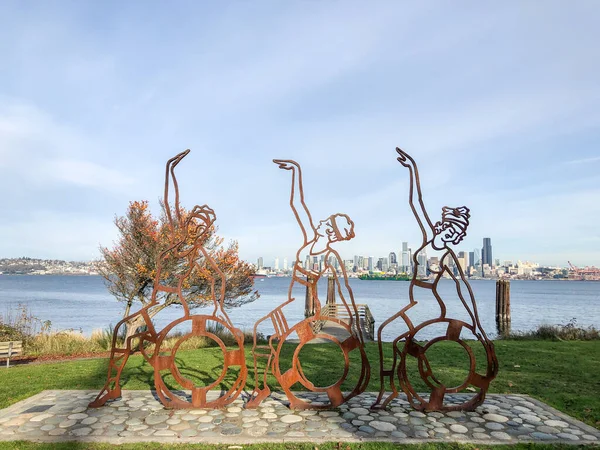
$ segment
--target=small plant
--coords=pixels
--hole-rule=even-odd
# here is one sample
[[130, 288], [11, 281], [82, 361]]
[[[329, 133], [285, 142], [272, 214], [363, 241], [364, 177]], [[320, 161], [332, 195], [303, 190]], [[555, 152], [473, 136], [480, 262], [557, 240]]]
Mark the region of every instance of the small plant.
[[0, 341], [6, 341], [25, 340], [21, 332], [13, 326], [6, 324], [0, 322]]
[[[114, 328], [111, 323], [108, 328], [103, 329], [99, 330], [94, 330], [91, 335], [90, 339], [96, 346], [104, 351], [109, 351], [111, 350], [114, 332]], [[123, 327], [117, 337], [117, 346], [121, 347], [124, 346], [126, 330]]]

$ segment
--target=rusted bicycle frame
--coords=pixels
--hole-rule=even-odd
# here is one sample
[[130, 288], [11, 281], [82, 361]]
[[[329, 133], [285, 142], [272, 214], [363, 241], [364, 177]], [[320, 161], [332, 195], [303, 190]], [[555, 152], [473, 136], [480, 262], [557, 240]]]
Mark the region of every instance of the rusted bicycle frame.
[[[138, 349], [154, 369], [154, 381], [157, 394], [164, 406], [168, 408], [220, 408], [234, 401], [245, 386], [247, 375], [242, 332], [234, 327], [223, 308], [226, 286], [226, 277], [202, 244], [210, 232], [216, 218], [214, 211], [206, 205], [196, 206], [183, 217], [179, 201], [179, 189], [174, 170], [179, 163], [191, 151], [187, 150], [170, 159], [166, 164], [164, 199], [169, 228], [170, 246], [158, 257], [151, 302], [139, 311], [124, 318], [115, 328], [113, 338], [106, 385], [94, 401], [90, 403], [89, 407], [100, 407], [108, 401], [119, 397], [121, 393], [120, 384], [121, 373], [132, 350], [133, 339], [139, 339]], [[182, 342], [196, 336], [203, 336], [214, 340], [223, 353], [223, 368], [218, 378], [209, 385], [199, 386], [182, 374], [174, 358]], [[210, 315], [192, 315], [184, 292], [185, 284], [194, 269], [198, 269], [201, 259], [217, 274], [217, 279], [210, 274], [209, 279], [214, 310]], [[153, 307], [159, 305], [159, 295], [176, 294], [184, 312], [183, 317], [172, 322], [159, 332], [155, 330], [149, 313]], [[119, 348], [117, 341], [118, 328], [139, 315], [143, 317], [148, 330], [136, 334], [127, 339], [124, 348]], [[228, 390], [215, 399], [207, 400], [208, 391], [221, 384], [228, 372], [229, 367], [236, 367], [240, 368], [237, 378]], [[218, 323], [232, 334], [237, 344], [233, 350], [227, 349], [222, 339], [207, 328], [209, 322]], [[181, 324], [192, 330], [179, 338], [172, 349], [161, 348], [170, 331]], [[171, 282], [163, 284], [164, 265], [169, 258], [176, 258], [183, 263]], [[174, 392], [163, 379], [170, 374], [183, 389], [191, 391], [191, 398], [181, 395], [181, 391]], [[174, 216], [169, 205], [169, 182], [172, 178], [175, 195]], [[152, 355], [147, 353], [147, 345], [155, 345]]]
[[[469, 209], [463, 206], [456, 208], [444, 207], [442, 211], [442, 220], [434, 224], [430, 219], [424, 207], [417, 165], [412, 157], [397, 147], [398, 162], [408, 169], [410, 174], [409, 203], [423, 235], [423, 244], [413, 255], [413, 273], [409, 289], [409, 304], [383, 323], [378, 330], [378, 340], [380, 355], [380, 377], [381, 387], [379, 396], [373, 408], [383, 408], [400, 393], [393, 377], [397, 376], [400, 386], [407, 396], [410, 403], [415, 409], [430, 411], [471, 410], [481, 404], [484, 400], [489, 384], [497, 376], [498, 364], [493, 344], [489, 339], [481, 326], [473, 293], [455, 254], [450, 245], [456, 245], [464, 238], [469, 222]], [[426, 355], [427, 351], [431, 346], [440, 341], [453, 341], [462, 346], [469, 356], [469, 373], [463, 383], [454, 387], [447, 387], [436, 378]], [[446, 317], [446, 305], [437, 290], [437, 282], [446, 273], [458, 285], [461, 281], [466, 286], [472, 309], [461, 291], [457, 289], [457, 293], [470, 317], [469, 322]], [[430, 289], [439, 303], [440, 315], [415, 326], [406, 313], [419, 302], [417, 289]], [[402, 318], [409, 330], [395, 339], [393, 345], [393, 362], [391, 370], [385, 370], [381, 337], [384, 328], [398, 318]], [[418, 253], [429, 246], [444, 253], [433, 279], [420, 279], [418, 275]], [[477, 340], [485, 349], [487, 362], [485, 374], [481, 374], [476, 371], [476, 360], [471, 346], [460, 336], [465, 330], [471, 339]], [[407, 362], [408, 358], [416, 358], [419, 374], [429, 389], [428, 396], [416, 392], [407, 370]], [[417, 334], [423, 329], [436, 324], [446, 325], [446, 333], [436, 337], [423, 344], [416, 340]], [[445, 395], [462, 391], [469, 386], [475, 387], [476, 395], [461, 404], [448, 404], [444, 403]], [[385, 399], [385, 382], [389, 377], [392, 393]], [[448, 264], [451, 260], [458, 271], [458, 279], [453, 273]], [[395, 374], [396, 363], [398, 367]]]
[[[310, 212], [304, 200], [304, 196], [301, 167], [297, 162], [290, 160], [272, 160], [282, 169], [291, 171], [292, 179], [290, 206], [303, 234], [303, 242], [297, 253], [292, 279], [289, 288], [287, 301], [257, 322], [254, 328], [255, 342], [254, 349], [255, 383], [256, 387], [252, 397], [247, 404], [247, 408], [255, 408], [270, 392], [267, 383], [267, 373], [269, 368], [285, 392], [293, 409], [325, 409], [338, 406], [353, 397], [364, 391], [370, 378], [370, 367], [364, 348], [364, 342], [361, 330], [357, 325], [359, 315], [341, 257], [331, 245], [337, 242], [352, 239], [354, 235], [354, 222], [345, 214], [333, 214], [315, 226]], [[323, 338], [335, 344], [342, 350], [344, 357], [344, 368], [342, 376], [331, 385], [322, 387], [314, 385], [303, 372], [300, 357], [300, 350], [311, 341], [319, 338]], [[350, 319], [348, 323], [336, 318], [323, 315], [317, 291], [317, 284], [321, 276], [329, 272], [335, 281], [339, 295], [348, 312]], [[314, 315], [290, 327], [282, 307], [294, 301], [292, 290], [296, 283], [306, 287], [314, 308]], [[360, 374], [354, 388], [347, 392], [342, 392], [342, 384], [347, 379], [350, 368], [350, 354], [355, 350], [359, 352], [361, 360]], [[300, 340], [292, 357], [291, 368], [284, 371], [281, 367], [281, 352], [284, 341], [295, 333]], [[297, 383], [301, 384], [306, 390], [325, 393], [328, 399], [320, 404], [310, 403], [296, 395], [292, 387]], [[275, 331], [266, 346], [256, 345], [257, 325], [266, 320], [271, 320]], [[311, 257], [324, 255], [324, 267], [318, 271], [302, 267], [301, 254], [304, 250]], [[324, 322], [330, 322], [342, 330], [343, 339], [324, 332], [322, 326]], [[266, 366], [261, 380], [258, 373], [258, 358], [267, 358]], [[335, 259], [340, 263], [341, 277], [329, 262], [330, 257]]]

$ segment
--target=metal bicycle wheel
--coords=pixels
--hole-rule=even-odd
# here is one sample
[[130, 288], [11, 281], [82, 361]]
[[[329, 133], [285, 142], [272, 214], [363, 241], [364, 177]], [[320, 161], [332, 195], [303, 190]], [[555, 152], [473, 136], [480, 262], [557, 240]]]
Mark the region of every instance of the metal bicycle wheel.
[[[497, 373], [497, 362], [495, 358], [491, 342], [485, 340], [481, 335], [476, 333], [474, 327], [460, 320], [448, 319], [437, 319], [423, 322], [406, 338], [398, 367], [398, 377], [402, 389], [406, 394], [409, 402], [416, 410], [435, 411], [472, 410], [484, 401], [489, 384]], [[441, 382], [433, 371], [426, 353], [435, 343], [449, 341], [458, 343], [468, 355], [469, 362], [468, 373], [464, 380], [456, 386], [448, 387]], [[475, 340], [482, 344], [486, 354], [486, 369], [484, 374], [478, 373], [476, 358], [472, 348], [461, 336], [464, 330]], [[432, 324], [447, 323], [446, 334], [437, 337], [421, 344], [414, 339], [416, 334]], [[420, 378], [428, 388], [429, 393], [418, 393], [414, 385], [414, 379], [407, 370], [407, 364], [412, 357], [416, 359]], [[473, 391], [471, 396], [460, 402], [455, 399], [451, 402], [446, 402], [446, 394], [452, 394], [464, 391], [467, 387], [471, 387]]]
[[[173, 322], [160, 334], [152, 360], [154, 368], [154, 380], [157, 394], [164, 406], [168, 408], [180, 409], [201, 408], [220, 408], [234, 401], [241, 392], [246, 383], [247, 373], [243, 341], [243, 334], [218, 317], [205, 315], [193, 315]], [[197, 336], [203, 336], [216, 342], [223, 355], [223, 366], [221, 372], [213, 381], [200, 386], [178, 368], [176, 356], [181, 345], [184, 341]], [[168, 350], [161, 349], [164, 340], [172, 329], [181, 324], [191, 326], [191, 331], [178, 339], [174, 347]], [[228, 349], [221, 338], [207, 329], [207, 322], [214, 322], [219, 324], [230, 332], [236, 341], [236, 346], [232, 349]], [[237, 376], [229, 389], [222, 389], [218, 397], [209, 399], [208, 392], [222, 384], [230, 371], [237, 367]], [[182, 390], [171, 388], [164, 379], [170, 377], [180, 386]], [[191, 391], [191, 396], [186, 392]]]
[[[337, 407], [351, 398], [365, 391], [370, 377], [370, 367], [363, 345], [347, 324], [338, 319], [327, 317], [311, 317], [300, 322], [293, 327], [283, 336], [276, 350], [273, 366], [273, 372], [290, 401], [290, 409], [327, 409]], [[345, 365], [341, 377], [333, 383], [327, 386], [316, 386], [305, 376], [300, 359], [300, 352], [303, 346], [318, 338], [326, 339], [337, 345], [343, 353]], [[286, 338], [294, 333], [300, 338], [299, 344], [294, 351], [291, 368], [284, 371], [281, 368], [281, 355], [282, 345]], [[361, 361], [360, 374], [354, 387], [348, 392], [342, 392], [342, 385], [348, 378], [351, 367], [350, 354], [358, 351]], [[320, 332], [314, 333], [315, 324], [322, 321], [331, 321], [345, 328], [349, 337], [341, 341], [334, 336]], [[304, 388], [312, 392], [326, 393], [326, 400], [317, 404], [309, 402], [297, 396], [292, 389], [296, 383], [300, 383]]]

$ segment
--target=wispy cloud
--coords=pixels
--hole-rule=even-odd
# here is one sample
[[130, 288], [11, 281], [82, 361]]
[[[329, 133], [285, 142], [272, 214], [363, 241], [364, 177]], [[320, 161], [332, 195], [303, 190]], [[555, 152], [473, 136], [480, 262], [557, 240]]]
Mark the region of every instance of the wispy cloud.
[[4, 109], [0, 111], [0, 152], [2, 156], [0, 168], [6, 175], [17, 176], [28, 182], [49, 188], [53, 183], [63, 183], [104, 190], [118, 190], [133, 185], [134, 179], [118, 169], [88, 160], [99, 147], [91, 139], [80, 132], [60, 124], [48, 114], [34, 106], [8, 101]]
[[584, 158], [567, 161], [566, 164], [581, 164], [592, 163], [600, 161], [600, 156], [595, 156], [597, 157]]
[[[472, 206], [473, 221], [465, 248], [479, 246], [482, 236], [492, 237], [497, 255], [511, 260], [523, 255], [544, 255], [545, 262], [561, 262], [567, 250], [541, 251], [563, 241], [583, 263], [592, 263], [600, 249], [588, 224], [600, 221], [600, 211], [585, 204], [593, 203], [599, 135], [600, 87], [596, 79], [600, 69], [600, 31], [593, 20], [600, 8], [595, 2], [579, 2], [566, 9], [561, 1], [548, 1], [542, 10], [537, 4], [484, 4], [462, 8], [443, 2], [404, 4], [397, 2], [262, 2], [228, 4], [189, 3], [176, 9], [157, 4], [141, 8], [135, 2], [119, 6], [119, 15], [110, 10], [114, 5], [80, 3], [66, 7], [41, 5], [33, 11], [8, 2], [0, 6], [0, 43], [4, 70], [0, 71], [0, 189], [14, 194], [7, 198], [2, 223], [31, 231], [44, 220], [31, 211], [46, 211], [52, 215], [57, 242], [72, 243], [82, 257], [113, 234], [112, 215], [124, 212], [127, 201], [144, 197], [155, 202], [161, 192], [164, 160], [188, 147], [194, 150], [179, 170], [184, 203], [207, 203], [215, 208], [222, 234], [240, 241], [243, 258], [293, 257], [298, 232], [288, 207], [289, 179], [269, 161], [275, 157], [294, 157], [305, 167], [307, 197], [316, 217], [346, 211], [357, 224], [357, 238], [345, 244], [344, 254], [386, 255], [407, 240], [414, 246], [419, 234], [406, 203], [407, 173], [395, 160], [394, 146], [402, 146], [418, 160], [430, 215], [438, 215], [443, 204]], [[85, 225], [89, 221], [92, 234], [67, 227], [61, 232], [60, 221], [73, 219]], [[22, 254], [13, 244], [0, 244], [0, 254]], [[568, 227], [553, 219], [558, 208], [569, 216]], [[65, 245], [47, 251], [60, 258]]]

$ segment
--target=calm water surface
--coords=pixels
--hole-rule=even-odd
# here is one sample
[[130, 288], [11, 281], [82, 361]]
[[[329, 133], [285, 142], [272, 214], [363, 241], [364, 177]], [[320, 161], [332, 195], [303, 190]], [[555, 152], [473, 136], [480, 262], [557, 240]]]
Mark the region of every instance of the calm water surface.
[[[101, 277], [93, 276], [12, 276], [0, 275], [0, 314], [4, 314], [22, 304], [27, 305], [33, 314], [42, 320], [51, 320], [53, 330], [74, 329], [89, 335], [92, 330], [107, 327], [122, 318], [124, 304], [116, 301], [108, 292]], [[512, 329], [518, 331], [530, 330], [541, 324], [564, 324], [574, 317], [579, 325], [600, 327], [600, 282], [511, 281], [511, 294]], [[376, 326], [407, 304], [409, 283], [400, 281], [371, 281], [351, 279], [350, 283], [357, 303], [367, 303], [376, 321]], [[268, 278], [256, 280], [255, 286], [262, 295], [257, 301], [229, 311], [231, 319], [241, 329], [251, 329], [257, 319], [261, 318], [286, 299], [290, 278]], [[484, 328], [490, 335], [494, 335], [495, 281], [473, 280], [471, 285], [476, 297], [481, 321]], [[304, 292], [301, 288], [294, 291], [294, 295], [298, 300], [290, 305], [287, 314], [289, 324], [303, 319], [304, 309]], [[453, 282], [443, 280], [440, 285], [439, 292], [449, 305], [449, 312], [459, 302]], [[172, 307], [163, 312], [156, 320], [157, 326], [163, 326], [172, 320], [181, 316], [182, 308]], [[414, 321], [422, 320], [433, 310], [428, 308], [427, 298], [414, 311]], [[383, 337], [390, 341], [402, 330], [399, 324], [386, 329]], [[326, 280], [322, 280], [321, 297], [325, 299]], [[195, 311], [208, 313], [209, 307]], [[263, 331], [269, 333], [273, 330], [268, 326]]]

